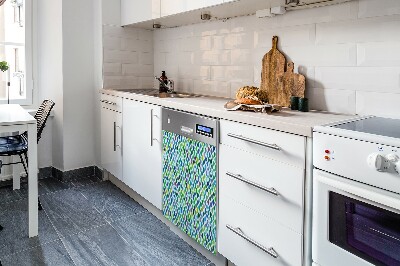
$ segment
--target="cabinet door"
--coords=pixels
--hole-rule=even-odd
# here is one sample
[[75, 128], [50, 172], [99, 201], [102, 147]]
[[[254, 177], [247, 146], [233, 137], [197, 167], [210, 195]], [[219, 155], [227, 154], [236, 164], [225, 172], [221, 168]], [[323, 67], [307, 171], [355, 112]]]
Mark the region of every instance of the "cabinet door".
[[123, 129], [124, 139], [123, 144], [124, 154], [123, 159], [124, 165], [123, 170], [124, 178], [124, 182], [143, 197], [158, 208], [161, 209], [161, 194], [162, 178], [161, 169], [162, 165], [161, 158], [162, 153], [161, 136], [161, 107], [130, 100], [124, 100], [123, 105]]
[[121, 0], [121, 24], [122, 26], [140, 22], [156, 19], [160, 17], [160, 0], [145, 0], [147, 1], [139, 0]]
[[102, 167], [116, 177], [121, 180], [123, 180], [122, 169], [122, 144], [121, 146], [122, 138], [122, 132], [121, 128], [122, 124], [122, 117], [121, 113], [110, 110], [106, 108], [102, 107], [101, 110], [101, 159]]
[[172, 15], [180, 13], [187, 11], [187, 2], [190, 2], [186, 0], [161, 0], [161, 17]]
[[214, 6], [220, 4], [221, 4], [225, 1], [221, 0], [200, 0], [196, 1], [188, 1], [187, 6], [187, 11], [203, 8]]

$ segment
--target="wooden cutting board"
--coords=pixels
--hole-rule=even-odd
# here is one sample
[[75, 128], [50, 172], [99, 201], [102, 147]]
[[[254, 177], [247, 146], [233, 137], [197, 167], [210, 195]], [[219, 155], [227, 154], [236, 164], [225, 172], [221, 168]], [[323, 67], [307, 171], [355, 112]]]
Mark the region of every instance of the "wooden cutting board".
[[284, 73], [285, 69], [286, 60], [284, 55], [277, 49], [278, 41], [278, 37], [274, 36], [272, 39], [272, 49], [263, 57], [262, 64], [261, 84], [260, 88], [267, 91], [268, 97], [268, 102], [271, 104], [277, 104], [281, 105], [280, 100], [281, 102], [280, 89], [280, 80]]
[[279, 98], [280, 103], [279, 104], [283, 106], [288, 107], [290, 106], [290, 97], [292, 96], [296, 96], [302, 98], [304, 98], [305, 92], [305, 76], [298, 74], [294, 73], [294, 63], [290, 61], [287, 65], [287, 69], [286, 71], [281, 78], [280, 89], [279, 88], [280, 94], [279, 92], [280, 100]]

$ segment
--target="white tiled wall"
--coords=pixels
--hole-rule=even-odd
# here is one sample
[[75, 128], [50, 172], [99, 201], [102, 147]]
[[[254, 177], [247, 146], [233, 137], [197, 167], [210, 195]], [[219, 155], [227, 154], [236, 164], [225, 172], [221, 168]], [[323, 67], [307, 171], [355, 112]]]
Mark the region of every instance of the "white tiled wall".
[[103, 25], [103, 84], [104, 88], [152, 88], [154, 79], [153, 76], [154, 69], [153, 65], [154, 61], [153, 54], [153, 32], [146, 30], [130, 28], [124, 28], [112, 25]]
[[[371, 114], [396, 117], [400, 117], [400, 0], [360, 0], [334, 6], [289, 12], [284, 15], [266, 19], [259, 19], [253, 16], [235, 18], [225, 22], [215, 21], [169, 29], [156, 30], [153, 35], [154, 45], [154, 75], [160, 75], [162, 70], [166, 70], [168, 77], [174, 79], [178, 90], [232, 98], [239, 86], [248, 85], [260, 86], [261, 62], [263, 55], [270, 50], [272, 35], [278, 35], [280, 39], [279, 47], [289, 60], [294, 62], [298, 71], [307, 76], [307, 95], [310, 99], [311, 107], [315, 109], [346, 113]], [[124, 83], [135, 73], [143, 73], [150, 69], [140, 64], [139, 54], [124, 54], [110, 55], [126, 60], [133, 60], [133, 64], [115, 64], [112, 60], [105, 65], [105, 72], [117, 76], [124, 72]], [[120, 44], [111, 38], [106, 41], [111, 46]], [[136, 42], [125, 48], [138, 46]], [[140, 50], [142, 54], [149, 50]]]

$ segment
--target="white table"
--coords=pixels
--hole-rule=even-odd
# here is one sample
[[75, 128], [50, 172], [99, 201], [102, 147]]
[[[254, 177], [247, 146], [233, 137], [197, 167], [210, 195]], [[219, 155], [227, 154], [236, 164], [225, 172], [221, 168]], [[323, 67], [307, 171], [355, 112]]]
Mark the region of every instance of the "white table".
[[21, 132], [28, 131], [28, 197], [29, 219], [29, 237], [33, 237], [38, 235], [38, 180], [37, 171], [38, 167], [37, 150], [37, 120], [19, 105], [12, 104], [8, 105], [2, 104], [4, 105], [0, 105], [0, 133], [7, 132], [9, 133], [18, 131]]

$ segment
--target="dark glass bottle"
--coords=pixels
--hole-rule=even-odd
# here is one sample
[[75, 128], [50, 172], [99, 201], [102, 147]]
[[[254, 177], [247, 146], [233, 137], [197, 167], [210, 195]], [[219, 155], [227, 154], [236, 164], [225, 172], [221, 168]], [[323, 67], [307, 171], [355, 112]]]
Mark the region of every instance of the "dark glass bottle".
[[165, 86], [168, 80], [168, 76], [167, 78], [166, 73], [165, 71], [162, 71], [162, 76], [161, 74], [160, 80], [164, 82], [164, 84], [160, 82], [159, 87], [159, 91], [162, 92], [168, 92], [168, 88]]

